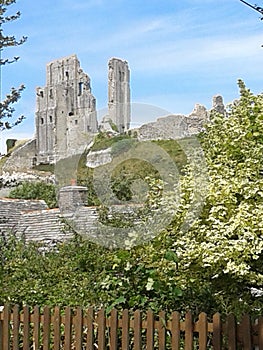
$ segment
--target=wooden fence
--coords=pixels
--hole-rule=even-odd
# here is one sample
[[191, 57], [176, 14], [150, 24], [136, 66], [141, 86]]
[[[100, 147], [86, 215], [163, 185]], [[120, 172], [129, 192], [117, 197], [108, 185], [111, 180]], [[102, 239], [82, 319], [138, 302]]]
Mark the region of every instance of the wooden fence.
[[32, 311], [27, 305], [20, 310], [18, 305], [11, 309], [7, 304], [0, 314], [0, 350], [19, 349], [27, 350], [31, 349], [56, 350], [62, 349], [69, 350], [96, 349], [101, 350], [108, 349], [113, 350], [124, 349], [158, 349], [162, 350], [167, 349], [177, 350], [182, 349], [190, 350], [195, 349], [218, 349], [244, 349], [248, 350], [255, 349], [263, 350], [263, 316], [253, 323], [246, 314], [238, 324], [233, 315], [229, 315], [223, 323], [219, 314], [215, 314], [209, 323], [206, 314], [201, 313], [196, 321], [190, 312], [183, 316], [174, 311], [168, 319], [165, 313], [161, 312], [157, 315], [150, 311], [145, 315], [138, 310], [131, 314], [127, 309], [120, 312], [114, 309], [107, 316], [103, 309], [96, 312], [91, 308], [84, 310], [80, 308], [74, 310], [67, 306], [65, 309], [44, 307], [42, 312], [37, 305]]

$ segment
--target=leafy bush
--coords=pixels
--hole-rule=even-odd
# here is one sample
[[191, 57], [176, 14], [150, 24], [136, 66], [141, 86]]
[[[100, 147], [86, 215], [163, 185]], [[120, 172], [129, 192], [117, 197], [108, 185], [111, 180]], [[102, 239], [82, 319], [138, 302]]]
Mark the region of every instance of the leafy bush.
[[36, 199], [41, 200], [41, 199], [45, 201], [49, 208], [52, 208], [57, 207], [57, 203], [56, 188], [53, 184], [49, 184], [42, 182], [25, 182], [20, 185], [12, 190], [9, 195], [10, 198], [27, 199]]

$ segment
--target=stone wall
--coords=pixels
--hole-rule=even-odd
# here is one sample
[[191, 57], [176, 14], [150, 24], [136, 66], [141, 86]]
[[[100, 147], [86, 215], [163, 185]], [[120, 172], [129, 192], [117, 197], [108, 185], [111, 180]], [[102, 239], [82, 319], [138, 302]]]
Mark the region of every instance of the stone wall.
[[143, 141], [143, 140], [178, 139], [185, 137], [187, 134], [187, 126], [185, 121], [185, 117], [182, 115], [171, 115], [167, 116], [158, 118], [155, 122], [148, 123], [143, 125], [137, 129], [138, 139]]
[[42, 243], [48, 244], [59, 241], [63, 241], [72, 237], [72, 231], [66, 229], [64, 217], [61, 214], [59, 209], [48, 209], [46, 210], [38, 210], [30, 212], [23, 212], [18, 223], [16, 231], [19, 236], [23, 234], [26, 240]]
[[209, 120], [210, 115], [211, 111], [216, 111], [217, 113], [226, 114], [225, 108], [222, 96], [217, 95], [213, 97], [212, 104], [212, 110], [207, 110], [205, 106], [198, 104], [196, 104], [192, 112], [188, 115], [170, 115], [158, 118], [155, 122], [151, 122], [143, 125], [136, 130], [138, 135], [139, 140], [177, 139], [183, 138], [189, 136], [197, 134], [201, 132], [204, 126]]
[[17, 171], [22, 172], [32, 168], [36, 159], [36, 139], [32, 139], [20, 147], [13, 151], [3, 166], [3, 171], [8, 172], [15, 172]]
[[0, 232], [6, 232], [12, 230], [12, 229], [17, 230], [19, 225], [20, 220], [24, 213], [40, 210], [47, 209], [47, 206], [45, 202], [41, 200], [24, 200], [18, 199], [0, 198]]
[[[48, 209], [44, 201], [21, 200], [17, 199], [0, 198], [0, 232], [8, 235], [11, 231], [15, 232], [18, 236], [23, 236], [27, 240], [46, 244], [50, 244], [59, 241], [63, 241], [72, 237], [75, 231], [86, 238], [98, 243], [105, 244], [101, 229], [103, 227], [100, 223], [100, 216], [98, 211], [98, 207], [92, 207], [85, 206], [87, 190], [84, 186], [66, 186], [60, 190], [59, 200], [60, 208], [54, 209]], [[115, 205], [110, 208], [109, 217], [114, 213], [130, 213], [139, 208], [137, 206]]]

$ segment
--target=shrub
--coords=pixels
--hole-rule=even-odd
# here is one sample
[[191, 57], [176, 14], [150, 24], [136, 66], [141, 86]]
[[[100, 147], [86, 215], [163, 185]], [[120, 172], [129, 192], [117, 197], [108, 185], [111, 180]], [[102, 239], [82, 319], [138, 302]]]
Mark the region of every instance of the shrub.
[[57, 207], [57, 203], [56, 188], [53, 184], [49, 184], [42, 182], [24, 182], [11, 191], [9, 195], [10, 198], [29, 199], [31, 199], [44, 200], [50, 209], [51, 208]]

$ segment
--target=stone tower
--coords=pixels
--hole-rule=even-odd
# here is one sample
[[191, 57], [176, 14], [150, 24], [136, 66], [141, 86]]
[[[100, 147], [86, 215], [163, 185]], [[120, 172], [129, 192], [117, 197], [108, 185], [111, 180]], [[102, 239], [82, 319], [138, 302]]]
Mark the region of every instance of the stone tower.
[[96, 133], [98, 129], [97, 125], [96, 104], [95, 97], [91, 94], [90, 79], [82, 70], [76, 55], [72, 55], [52, 62], [47, 64], [46, 75], [47, 73], [46, 86], [42, 88], [37, 88], [36, 127], [36, 143], [37, 163], [51, 163], [63, 158], [82, 152], [87, 144], [87, 135], [91, 133]]
[[117, 127], [118, 131], [121, 133], [129, 129], [130, 125], [131, 112], [130, 109], [130, 73], [127, 61], [115, 58], [111, 58], [109, 62], [108, 87], [108, 109], [109, 117], [112, 121]]
[[215, 95], [214, 97], [213, 95], [212, 104], [212, 110], [214, 110], [219, 113], [224, 115], [226, 111], [225, 108], [224, 102], [223, 101], [223, 97], [220, 95]]

